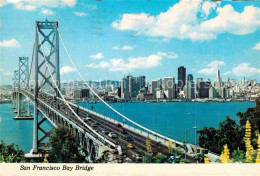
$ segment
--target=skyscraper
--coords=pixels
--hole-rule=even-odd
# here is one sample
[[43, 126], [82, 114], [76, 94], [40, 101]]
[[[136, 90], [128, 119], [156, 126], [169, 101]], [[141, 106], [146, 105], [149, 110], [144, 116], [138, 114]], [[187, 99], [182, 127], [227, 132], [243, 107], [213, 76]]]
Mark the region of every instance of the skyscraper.
[[145, 80], [146, 82], [145, 76], [139, 76], [138, 79], [139, 85], [139, 89], [141, 89], [145, 88], [146, 83]]
[[136, 98], [140, 89], [139, 86], [140, 88], [139, 82], [137, 77], [130, 76], [129, 79], [129, 89], [130, 97], [132, 98]]
[[154, 96], [154, 98], [156, 98], [156, 94], [157, 84], [157, 80], [152, 80], [151, 85], [151, 92]]
[[129, 87], [129, 80], [130, 76], [126, 76], [128, 77], [122, 79], [121, 84], [121, 98], [126, 99], [126, 98], [130, 98]]
[[181, 65], [178, 69], [178, 91], [181, 90], [183, 90], [183, 88], [186, 84], [186, 68], [182, 66]]
[[221, 91], [222, 83], [220, 76], [219, 65], [218, 65], [216, 78], [215, 87], [217, 91], [219, 94], [220, 95], [221, 95]]
[[174, 77], [166, 77], [165, 79], [164, 77], [163, 84], [163, 92], [166, 98], [171, 99], [175, 98], [175, 81]]
[[186, 87], [186, 92], [187, 90], [186, 94], [188, 99], [192, 99], [195, 98], [195, 88], [194, 90], [195, 85], [193, 80], [193, 76], [192, 74], [188, 74], [187, 78]]

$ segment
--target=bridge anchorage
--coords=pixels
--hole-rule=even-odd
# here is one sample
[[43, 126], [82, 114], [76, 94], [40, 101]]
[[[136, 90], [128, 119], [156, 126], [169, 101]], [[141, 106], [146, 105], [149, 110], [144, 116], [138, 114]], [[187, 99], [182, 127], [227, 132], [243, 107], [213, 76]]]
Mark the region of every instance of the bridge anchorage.
[[[165, 155], [169, 155], [169, 146], [174, 148], [178, 146], [182, 148], [184, 145], [190, 150], [186, 151], [188, 160], [195, 162], [193, 156], [197, 154], [197, 151], [194, 151], [196, 147], [191, 144], [186, 144], [162, 135], [147, 128], [133, 121], [116, 110], [106, 102], [92, 89], [79, 72], [72, 60], [65, 46], [58, 28], [58, 22], [55, 21], [51, 22], [46, 19], [46, 21], [36, 21], [35, 28], [35, 39], [30, 69], [28, 66], [28, 58], [24, 57], [19, 58], [19, 70], [14, 72], [14, 76], [13, 83], [14, 87], [13, 94], [13, 107], [17, 113], [16, 119], [26, 119], [22, 116], [24, 108], [23, 101], [28, 100], [33, 106], [33, 139], [31, 151], [24, 157], [31, 158], [43, 157], [42, 151], [47, 143], [48, 147], [48, 139], [50, 135], [50, 131], [46, 131], [42, 125], [48, 121], [54, 129], [60, 124], [66, 126], [74, 133], [78, 140], [78, 145], [84, 155], [89, 162], [94, 162], [102, 156], [104, 150], [116, 151], [120, 155], [125, 154], [129, 159], [140, 158], [140, 155], [147, 156], [152, 153], [147, 151], [147, 141], [149, 136], [150, 146], [154, 149], [153, 154], [161, 153]], [[110, 117], [97, 113], [92, 110], [81, 107], [66, 100], [60, 90], [60, 71], [59, 42], [60, 40], [71, 63], [87, 87], [111, 112]], [[108, 130], [119, 136], [114, 138], [107, 135]], [[212, 154], [208, 154], [209, 159], [212, 160], [219, 157]], [[30, 115], [30, 106], [27, 102], [27, 115]], [[198, 152], [203, 152], [202, 148], [198, 147]], [[130, 149], [129, 144], [136, 147]], [[103, 123], [96, 124], [98, 121]], [[168, 145], [173, 143], [173, 146]]]

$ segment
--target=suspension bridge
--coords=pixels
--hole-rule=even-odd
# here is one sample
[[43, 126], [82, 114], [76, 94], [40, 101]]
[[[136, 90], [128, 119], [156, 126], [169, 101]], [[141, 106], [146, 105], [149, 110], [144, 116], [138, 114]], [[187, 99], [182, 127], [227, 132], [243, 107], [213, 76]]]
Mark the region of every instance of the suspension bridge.
[[[186, 154], [187, 159], [192, 162], [196, 162], [193, 156], [199, 153], [203, 153], [205, 150], [197, 146], [172, 139], [157, 132], [151, 130], [133, 121], [115, 109], [102, 99], [90, 86], [80, 73], [70, 56], [59, 31], [58, 22], [54, 21], [48, 21], [46, 18], [46, 21], [36, 21], [35, 26], [35, 40], [32, 53], [31, 66], [29, 67], [29, 57], [19, 57], [18, 70], [14, 70], [12, 102], [14, 111], [17, 114], [14, 120], [33, 120], [33, 131], [32, 148], [30, 152], [24, 156], [29, 158], [38, 157], [42, 157], [41, 153], [50, 135], [50, 131], [45, 130], [43, 125], [47, 120], [54, 128], [61, 124], [67, 127], [75, 133], [78, 140], [79, 147], [89, 161], [94, 162], [101, 156], [103, 151], [108, 150], [113, 150], [117, 151], [119, 155], [125, 155], [130, 159], [141, 157], [150, 154], [147, 150], [147, 138], [149, 138], [150, 144], [153, 152], [165, 154], [169, 154], [169, 147], [173, 148], [186, 146], [186, 152], [182, 149]], [[117, 119], [96, 112], [87, 108], [84, 108], [66, 100], [60, 89], [60, 64], [59, 47], [60, 41], [69, 60], [79, 76], [91, 92], [108, 109], [118, 117]], [[205, 154], [213, 163], [218, 156], [210, 152]], [[113, 132], [117, 137], [107, 135], [108, 132]], [[30, 112], [30, 105], [33, 105], [33, 113]], [[128, 147], [130, 143], [134, 148]]]

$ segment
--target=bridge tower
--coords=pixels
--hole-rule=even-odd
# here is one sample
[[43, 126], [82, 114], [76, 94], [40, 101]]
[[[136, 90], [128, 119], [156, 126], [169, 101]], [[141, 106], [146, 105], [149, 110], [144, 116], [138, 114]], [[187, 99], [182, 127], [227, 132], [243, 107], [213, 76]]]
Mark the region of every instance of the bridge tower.
[[16, 103], [16, 94], [15, 89], [17, 88], [18, 80], [18, 70], [14, 70], [13, 84], [13, 88], [12, 101], [12, 106], [13, 104], [12, 109], [16, 109], [14, 111], [14, 113], [17, 113], [16, 106], [17, 106]]
[[[49, 136], [50, 132], [46, 132], [40, 126], [48, 118], [44, 117], [39, 120], [38, 99], [40, 95], [40, 90], [47, 86], [49, 87], [48, 92], [55, 91], [55, 96], [59, 97], [59, 93], [58, 90], [60, 87], [59, 54], [59, 37], [57, 28], [58, 26], [58, 22], [51, 22], [46, 19], [45, 21], [36, 21], [35, 26], [35, 33], [34, 58], [34, 64], [32, 65], [34, 72], [34, 113], [33, 118], [34, 116], [33, 139], [33, 145], [30, 154], [38, 154], [40, 148], [45, 146], [44, 140]], [[40, 130], [43, 134], [41, 137], [39, 134]], [[52, 77], [54, 78], [54, 83], [52, 78]], [[57, 89], [55, 85], [59, 88]], [[49, 70], [51, 73], [50, 75]]]
[[28, 99], [27, 106], [28, 104], [27, 110], [27, 114], [23, 114], [25, 113], [24, 105], [25, 97], [20, 93], [20, 89], [22, 88], [25, 89], [29, 89], [29, 63], [28, 65], [29, 60], [28, 57], [19, 57], [18, 72], [17, 86], [16, 101], [16, 110], [17, 114], [16, 117], [12, 118], [15, 120], [32, 120], [32, 117], [30, 117], [30, 106], [29, 101]]

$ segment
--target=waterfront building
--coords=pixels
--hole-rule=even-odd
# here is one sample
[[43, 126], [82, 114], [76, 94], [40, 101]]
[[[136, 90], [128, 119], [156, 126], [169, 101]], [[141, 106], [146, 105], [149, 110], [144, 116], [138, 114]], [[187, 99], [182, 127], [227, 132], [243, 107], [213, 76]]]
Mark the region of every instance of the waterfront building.
[[163, 79], [159, 78], [157, 80], [157, 89], [163, 90], [162, 89], [162, 80]]
[[143, 88], [145, 88], [146, 84], [146, 77], [144, 76], [139, 76], [138, 79], [139, 86], [139, 90]]
[[81, 92], [81, 98], [89, 98], [90, 95], [89, 90], [90, 89], [82, 89]]
[[215, 88], [214, 87], [210, 87], [209, 92], [209, 98], [212, 99], [219, 97], [219, 95]]
[[130, 98], [129, 87], [129, 77], [131, 76], [127, 76], [127, 77], [122, 79], [121, 84], [121, 98], [124, 99], [129, 99]]
[[117, 94], [120, 99], [121, 97], [121, 87], [120, 85], [117, 89]]
[[154, 96], [154, 98], [156, 98], [156, 94], [157, 84], [157, 80], [152, 80], [151, 85], [151, 92]]
[[175, 97], [175, 81], [174, 77], [165, 77], [163, 81], [163, 91], [165, 98], [170, 99], [174, 99]]
[[129, 79], [129, 89], [130, 97], [131, 99], [135, 99], [137, 96], [140, 89], [140, 87], [139, 82], [137, 77], [134, 77], [130, 76]]
[[222, 96], [222, 91], [221, 93], [222, 87], [222, 82], [220, 76], [220, 74], [219, 65], [218, 65], [216, 77], [216, 81], [215, 81], [214, 85], [216, 89], [220, 96], [221, 94]]
[[81, 95], [81, 90], [77, 89], [76, 88], [73, 92], [73, 97], [74, 99], [78, 99], [82, 98]]
[[226, 89], [227, 88], [223, 87], [221, 89], [221, 98], [225, 99], [226, 97]]
[[193, 81], [193, 76], [192, 74], [188, 74], [187, 78], [186, 87], [186, 98], [190, 99], [194, 99], [195, 97], [195, 85]]
[[157, 88], [156, 91], [156, 99], [160, 99], [164, 98], [162, 93], [161, 89]]
[[236, 80], [234, 79], [230, 79], [231, 87], [234, 87], [236, 84]]
[[199, 97], [199, 91], [198, 84], [203, 81], [203, 78], [196, 78], [196, 83], [195, 92], [195, 96], [196, 98]]
[[183, 88], [186, 84], [186, 68], [182, 66], [181, 65], [178, 69], [178, 92], [181, 90], [183, 90]]
[[198, 92], [199, 98], [208, 98], [209, 96], [209, 90], [211, 86], [211, 82], [207, 81], [206, 82], [202, 81], [203, 82], [199, 82], [198, 86], [198, 90], [199, 94]]

